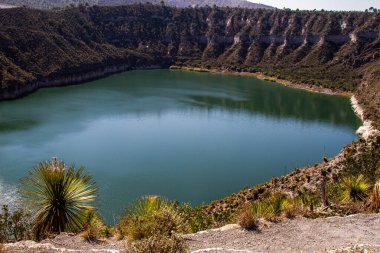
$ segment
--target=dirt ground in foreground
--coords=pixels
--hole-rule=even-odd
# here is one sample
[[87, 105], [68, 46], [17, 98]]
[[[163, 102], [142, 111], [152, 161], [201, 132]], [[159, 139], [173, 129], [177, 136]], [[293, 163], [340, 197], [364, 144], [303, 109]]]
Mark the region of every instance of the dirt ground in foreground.
[[[235, 252], [239, 253], [262, 252], [280, 252], [284, 253], [291, 252], [327, 252], [331, 250], [341, 249], [349, 247], [353, 245], [359, 245], [361, 249], [366, 249], [370, 251], [361, 250], [355, 251], [337, 251], [340, 252], [380, 252], [380, 214], [360, 214], [344, 217], [337, 217], [313, 219], [307, 219], [303, 218], [291, 220], [287, 220], [279, 223], [268, 223], [258, 231], [246, 231], [242, 229], [237, 225], [229, 225], [222, 228], [200, 232], [195, 234], [183, 235], [190, 245], [190, 252], [195, 253]], [[69, 252], [78, 253], [90, 252], [119, 253], [128, 252], [128, 247], [125, 241], [111, 240], [89, 243], [82, 238], [78, 236], [63, 233], [52, 239], [45, 240], [40, 243], [36, 243], [31, 241], [24, 241], [13, 244], [6, 244], [6, 252], [13, 253], [25, 252], [42, 253]]]

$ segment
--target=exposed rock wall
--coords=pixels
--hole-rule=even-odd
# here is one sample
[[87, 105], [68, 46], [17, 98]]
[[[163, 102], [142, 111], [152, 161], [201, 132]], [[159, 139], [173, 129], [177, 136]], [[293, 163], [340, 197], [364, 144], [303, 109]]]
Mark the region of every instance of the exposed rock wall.
[[[329, 88], [351, 91], [360, 90], [362, 95], [358, 97], [362, 104], [370, 94], [380, 94], [373, 77], [380, 60], [380, 14], [353, 12], [318, 12], [308, 11], [296, 12], [277, 10], [256, 10], [233, 8], [194, 8], [176, 9], [163, 6], [145, 5], [141, 4], [121, 7], [87, 7], [73, 8], [57, 11], [42, 11], [23, 8], [0, 10], [0, 80], [1, 84], [0, 99], [14, 98], [27, 93], [41, 86], [60, 85], [88, 80], [110, 73], [130, 68], [157, 65], [164, 68], [173, 64], [250, 71], [259, 71], [295, 82], [308, 83]], [[363, 86], [362, 80], [366, 80], [367, 87]]]

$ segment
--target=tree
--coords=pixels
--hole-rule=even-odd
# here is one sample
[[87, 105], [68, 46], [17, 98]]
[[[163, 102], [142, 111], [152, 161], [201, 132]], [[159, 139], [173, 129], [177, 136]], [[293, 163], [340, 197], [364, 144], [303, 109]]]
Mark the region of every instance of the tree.
[[64, 162], [54, 159], [50, 162], [45, 162], [41, 163], [30, 172], [29, 176], [23, 179], [21, 185], [21, 195], [24, 202], [30, 209], [34, 220], [33, 230], [37, 239], [40, 239], [50, 233], [69, 232], [73, 232], [81, 229], [84, 223], [86, 210], [95, 208], [92, 204], [96, 198], [96, 188], [90, 175], [84, 173], [83, 167], [77, 169], [72, 165], [67, 167]]

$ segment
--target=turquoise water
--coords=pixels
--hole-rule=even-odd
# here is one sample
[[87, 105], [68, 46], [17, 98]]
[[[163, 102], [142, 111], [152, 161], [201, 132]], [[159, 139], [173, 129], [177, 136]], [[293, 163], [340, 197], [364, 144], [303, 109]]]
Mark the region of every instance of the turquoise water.
[[275, 176], [280, 176], [295, 168], [320, 162], [324, 154], [331, 157], [339, 153], [343, 146], [358, 137], [354, 134], [360, 123], [351, 108], [349, 98], [318, 94], [290, 88], [249, 77], [165, 70], [147, 71], [130, 71], [79, 86], [43, 89], [25, 98], [0, 103], [0, 181], [14, 186], [36, 163], [55, 157], [84, 166], [91, 172], [97, 183], [100, 193], [98, 206], [108, 222], [112, 222], [132, 200], [142, 195], [151, 194], [161, 195], [183, 202], [197, 204], [210, 201], [238, 191], [244, 187], [264, 182]]

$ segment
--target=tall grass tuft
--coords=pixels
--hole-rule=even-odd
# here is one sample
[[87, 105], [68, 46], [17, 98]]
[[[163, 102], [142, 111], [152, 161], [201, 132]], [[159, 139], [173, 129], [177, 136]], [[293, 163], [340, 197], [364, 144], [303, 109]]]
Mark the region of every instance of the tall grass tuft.
[[276, 195], [269, 199], [269, 205], [274, 215], [278, 215], [282, 212], [288, 207], [289, 203], [287, 199], [284, 195], [280, 194], [276, 194]]
[[158, 211], [165, 206], [167, 206], [170, 204], [168, 200], [162, 197], [158, 196], [145, 196], [140, 198], [135, 201], [127, 208], [126, 212], [127, 216], [131, 216], [129, 217], [136, 216], [142, 216], [151, 215]]
[[91, 176], [85, 173], [83, 168], [76, 169], [73, 165], [67, 167], [64, 162], [53, 159], [52, 162], [45, 162], [41, 163], [30, 172], [28, 177], [22, 180], [21, 189], [22, 198], [24, 202], [30, 209], [34, 219], [34, 223], [33, 230], [37, 239], [40, 239], [50, 233], [57, 233], [67, 231], [77, 231], [81, 229], [85, 221], [86, 210], [94, 208], [93, 203], [96, 198], [96, 188], [92, 180]]
[[363, 175], [358, 175], [360, 176], [354, 177], [352, 176], [343, 178], [343, 181], [342, 186], [344, 190], [343, 189], [342, 196], [342, 200], [346, 202], [351, 200], [354, 201], [360, 201], [364, 200], [367, 196], [370, 188], [370, 184], [366, 182], [366, 181]]

